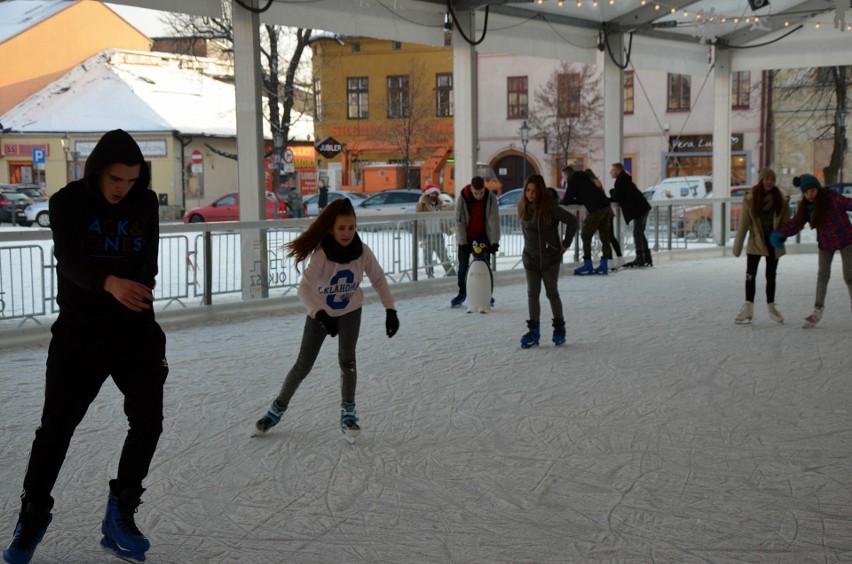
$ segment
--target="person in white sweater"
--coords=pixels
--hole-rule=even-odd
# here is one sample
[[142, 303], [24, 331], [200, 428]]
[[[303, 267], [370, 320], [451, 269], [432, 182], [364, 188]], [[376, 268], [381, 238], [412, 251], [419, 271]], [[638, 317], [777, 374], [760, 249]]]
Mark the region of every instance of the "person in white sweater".
[[312, 369], [326, 336], [339, 336], [339, 358], [341, 374], [341, 429], [350, 443], [360, 432], [355, 406], [355, 393], [357, 380], [356, 347], [360, 329], [363, 298], [362, 281], [365, 274], [378, 294], [386, 312], [386, 334], [392, 338], [400, 328], [393, 298], [383, 270], [371, 250], [358, 236], [355, 212], [350, 199], [342, 198], [330, 203], [302, 234], [285, 246], [289, 257], [294, 258], [296, 267], [310, 257], [299, 286], [298, 295], [307, 312], [300, 350], [297, 359], [287, 375], [278, 396], [272, 403], [267, 413], [256, 422], [254, 436], [265, 433], [279, 422], [300, 384]]

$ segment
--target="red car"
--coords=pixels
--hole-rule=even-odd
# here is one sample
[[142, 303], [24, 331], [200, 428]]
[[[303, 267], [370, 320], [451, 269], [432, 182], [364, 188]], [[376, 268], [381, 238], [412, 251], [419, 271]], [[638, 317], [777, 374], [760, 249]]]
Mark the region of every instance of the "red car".
[[[227, 221], [236, 221], [240, 220], [239, 194], [235, 192], [226, 194], [208, 205], [191, 209], [187, 211], [183, 219], [184, 223]], [[290, 214], [285, 203], [278, 200], [275, 195], [270, 192], [265, 192], [266, 208], [265, 219], [290, 218]]]

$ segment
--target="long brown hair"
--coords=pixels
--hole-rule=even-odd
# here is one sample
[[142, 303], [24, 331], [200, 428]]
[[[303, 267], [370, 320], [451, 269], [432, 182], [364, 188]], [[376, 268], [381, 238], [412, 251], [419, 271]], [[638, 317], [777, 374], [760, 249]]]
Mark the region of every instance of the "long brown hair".
[[829, 196], [826, 188], [820, 186], [817, 190], [817, 196], [813, 202], [814, 206], [812, 211], [809, 213], [807, 208], [810, 203], [804, 196], [799, 202], [794, 220], [799, 230], [803, 229], [805, 223], [809, 223], [812, 229], [816, 229], [824, 224], [826, 220]]
[[288, 257], [295, 258], [295, 266], [298, 272], [298, 265], [306, 259], [321, 243], [331, 232], [338, 216], [347, 216], [356, 217], [354, 208], [349, 198], [340, 198], [329, 203], [315, 220], [295, 239], [284, 245]]
[[[751, 206], [751, 210], [753, 217], [759, 218], [764, 208], [764, 197], [768, 196], [772, 198], [772, 211], [775, 216], [781, 212], [784, 207], [784, 199], [779, 188], [775, 184], [776, 176], [773, 170], [769, 168], [762, 168], [758, 174], [758, 182], [751, 190], [752, 199]], [[773, 181], [773, 186], [768, 194], [763, 188], [763, 179], [771, 177]]]
[[[549, 224], [552, 219], [550, 207], [550, 201], [553, 197], [548, 189], [542, 176], [537, 174], [533, 174], [528, 177], [524, 184], [523, 192], [518, 204], [518, 212], [519, 218], [523, 221], [529, 221], [533, 219], [537, 212], [544, 223]], [[533, 202], [528, 202], [525, 195], [528, 184], [533, 184], [535, 187], [535, 194]]]

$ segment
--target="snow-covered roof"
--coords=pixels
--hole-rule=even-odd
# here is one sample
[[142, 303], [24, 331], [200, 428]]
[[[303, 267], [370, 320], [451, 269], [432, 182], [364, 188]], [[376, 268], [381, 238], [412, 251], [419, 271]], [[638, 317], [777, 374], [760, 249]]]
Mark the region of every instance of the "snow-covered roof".
[[7, 0], [0, 3], [0, 44], [44, 20], [76, 3], [74, 1], [62, 0]]
[[[198, 59], [179, 55], [110, 49], [95, 55], [8, 111], [0, 119], [4, 127], [18, 133], [84, 132], [103, 132], [118, 127], [135, 132], [174, 131], [184, 134], [231, 137], [236, 136], [235, 89], [233, 85], [213, 78], [194, 68], [198, 66]], [[297, 140], [307, 140], [314, 134], [311, 116], [299, 116], [298, 121], [290, 127], [290, 137]], [[270, 127], [264, 121], [264, 136], [271, 139]], [[216, 61], [210, 59], [209, 64], [216, 65]]]

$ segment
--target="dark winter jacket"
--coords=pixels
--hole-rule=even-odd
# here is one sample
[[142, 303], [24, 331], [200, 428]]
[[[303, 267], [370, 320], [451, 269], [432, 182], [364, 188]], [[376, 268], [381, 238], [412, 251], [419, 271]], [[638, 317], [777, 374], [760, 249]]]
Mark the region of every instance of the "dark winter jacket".
[[[847, 213], [852, 211], [852, 199], [846, 197], [831, 189], [819, 188], [827, 191], [828, 205], [826, 212], [826, 220], [817, 230], [817, 238], [818, 248], [823, 251], [833, 251], [842, 249], [852, 244], [852, 224]], [[777, 229], [785, 236], [789, 237], [799, 233], [795, 218]]]
[[626, 223], [630, 223], [634, 218], [639, 217], [651, 209], [650, 205], [639, 189], [636, 186], [627, 172], [623, 171], [616, 177], [614, 187], [610, 192], [611, 200], [619, 205]]
[[[523, 263], [525, 268], [545, 268], [561, 262], [562, 256], [561, 247], [569, 248], [577, 231], [578, 221], [575, 215], [559, 206], [555, 198], [548, 201], [552, 220], [548, 223], [544, 223], [539, 213], [535, 212], [531, 220], [521, 221], [524, 238]], [[560, 242], [559, 225], [560, 221], [568, 227]]]
[[[136, 142], [121, 129], [105, 133], [85, 163], [84, 178], [70, 183], [50, 198], [49, 209], [57, 268], [57, 300], [61, 316], [86, 325], [92, 332], [143, 331], [154, 322], [153, 308], [137, 313], [124, 306], [104, 289], [105, 279], [110, 275], [133, 280], [153, 289], [158, 268], [159, 220], [157, 195], [148, 188], [150, 181], [149, 169]], [[101, 193], [99, 181], [101, 171], [115, 163], [129, 165], [142, 164], [140, 176], [126, 196], [116, 204], [109, 203]]]
[[566, 191], [560, 204], [565, 205], [583, 205], [590, 213], [611, 205], [609, 199], [602, 190], [595, 186], [591, 178], [584, 171], [575, 171], [567, 180], [565, 187]]

